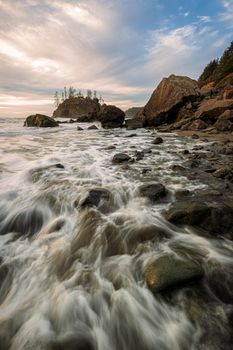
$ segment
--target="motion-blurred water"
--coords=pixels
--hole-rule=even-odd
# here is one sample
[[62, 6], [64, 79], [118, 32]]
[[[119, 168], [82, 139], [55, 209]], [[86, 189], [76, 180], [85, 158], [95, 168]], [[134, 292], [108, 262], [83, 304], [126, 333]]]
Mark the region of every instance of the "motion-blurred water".
[[[210, 240], [201, 237], [188, 229], [179, 229], [167, 223], [161, 213], [174, 199], [174, 192], [179, 189], [193, 190], [206, 186], [199, 182], [176, 176], [171, 165], [184, 163], [181, 150], [193, 148], [199, 141], [178, 138], [171, 134], [163, 134], [165, 142], [161, 145], [151, 145], [153, 135], [146, 130], [136, 130], [137, 136], [128, 137], [132, 132], [124, 130], [86, 130], [88, 125], [82, 124], [84, 131], [76, 131], [76, 124], [64, 124], [57, 128], [48, 129], [24, 128], [22, 120], [0, 120], [0, 279], [0, 349], [22, 350], [57, 349], [142, 350], [163, 350], [220, 349], [219, 343], [214, 341], [214, 345], [203, 345], [203, 323], [193, 320], [186, 308], [190, 301], [186, 288], [177, 292], [175, 301], [150, 292], [141, 273], [142, 267], [155, 254], [186, 248], [197, 254], [202, 254], [205, 273], [209, 273], [210, 265], [217, 264], [227, 271], [232, 269], [232, 243], [216, 239]], [[169, 189], [169, 199], [166, 203], [153, 204], [138, 195], [138, 185], [151, 181], [163, 183]], [[102, 211], [94, 208], [81, 209], [80, 204], [90, 189], [97, 188], [109, 189], [112, 197], [109, 207]], [[227, 316], [227, 306], [216, 299], [216, 309], [205, 310], [210, 327], [224, 327], [223, 321]], [[125, 165], [116, 165], [111, 162], [114, 153], [125, 152], [134, 157], [135, 151], [146, 150], [152, 148], [152, 153], [145, 153], [144, 159]], [[139, 232], [158, 228], [167, 232], [164, 238], [139, 240]]]

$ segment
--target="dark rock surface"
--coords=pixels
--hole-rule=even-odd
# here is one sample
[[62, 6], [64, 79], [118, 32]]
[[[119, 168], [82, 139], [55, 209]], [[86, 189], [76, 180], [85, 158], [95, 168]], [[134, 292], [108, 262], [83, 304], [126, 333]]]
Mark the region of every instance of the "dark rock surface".
[[103, 128], [113, 128], [122, 127], [125, 119], [125, 113], [119, 108], [115, 106], [111, 105], [102, 105], [98, 116], [98, 120], [100, 121]]
[[31, 115], [27, 117], [24, 123], [24, 126], [31, 127], [56, 127], [60, 125], [52, 118], [45, 115], [39, 114], [34, 114], [36, 115]]
[[140, 186], [138, 190], [139, 190], [139, 192], [140, 196], [145, 197], [146, 197], [152, 201], [152, 202], [156, 202], [159, 201], [165, 197], [166, 197], [167, 193], [167, 190], [163, 184], [157, 183], [148, 183], [150, 184], [145, 184]]
[[115, 154], [112, 160], [114, 162], [112, 163], [117, 163], [128, 162], [131, 158], [128, 154], [122, 153], [117, 153], [119, 154]]

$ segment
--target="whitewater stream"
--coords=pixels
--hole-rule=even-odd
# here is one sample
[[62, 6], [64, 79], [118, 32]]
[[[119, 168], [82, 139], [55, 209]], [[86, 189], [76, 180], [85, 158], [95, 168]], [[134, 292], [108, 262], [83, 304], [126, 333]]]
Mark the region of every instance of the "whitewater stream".
[[[0, 327], [0, 350], [166, 350], [206, 350], [231, 349], [231, 330], [229, 326], [228, 317], [231, 307], [214, 296], [211, 303], [203, 299], [199, 302], [198, 296], [192, 292], [193, 284], [164, 293], [152, 293], [148, 287], [142, 271], [149, 260], [154, 256], [187, 249], [190, 259], [201, 259], [207, 277], [212, 266], [218, 264], [225, 272], [233, 270], [233, 245], [231, 241], [222, 239], [208, 239], [200, 236], [189, 228], [179, 228], [168, 223], [164, 218], [163, 213], [175, 199], [175, 192], [182, 189], [193, 191], [207, 186], [173, 172], [173, 165], [182, 165], [185, 160], [181, 152], [185, 149], [191, 150], [198, 145], [204, 145], [203, 141], [177, 137], [173, 134], [163, 134], [164, 144], [152, 145], [151, 141], [156, 137], [151, 130], [136, 130], [136, 136], [130, 137], [133, 132], [124, 129], [104, 130], [87, 130], [88, 124], [79, 124], [86, 130], [77, 132], [77, 124], [63, 124], [58, 128], [23, 128], [23, 120], [1, 120], [0, 127]], [[164, 184], [168, 190], [167, 201], [154, 203], [138, 194], [139, 186], [152, 181]], [[104, 187], [111, 195], [108, 204], [99, 208], [81, 206], [90, 190]], [[125, 164], [115, 164], [111, 161], [115, 153], [124, 152], [135, 158], [135, 152], [144, 150], [145, 155], [143, 159]], [[160, 231], [166, 234], [155, 234]]]

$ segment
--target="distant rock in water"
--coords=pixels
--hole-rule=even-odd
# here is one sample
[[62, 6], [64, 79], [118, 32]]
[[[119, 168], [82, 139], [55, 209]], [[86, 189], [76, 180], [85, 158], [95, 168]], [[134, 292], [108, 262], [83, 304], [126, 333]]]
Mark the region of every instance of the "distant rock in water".
[[99, 115], [99, 119], [101, 123], [103, 128], [113, 128], [122, 127], [125, 119], [125, 113], [119, 108], [113, 105], [103, 105], [101, 108]]
[[71, 97], [62, 102], [53, 113], [53, 117], [56, 118], [69, 118], [78, 119], [79, 122], [90, 122], [94, 121], [98, 119], [98, 114], [100, 110], [100, 104], [98, 99], [96, 98], [90, 99], [92, 98], [86, 97], [87, 98], [81, 97]]
[[177, 112], [184, 103], [190, 101], [194, 100], [200, 96], [200, 91], [198, 85], [196, 81], [188, 77], [171, 75], [167, 78], [163, 79], [153, 93], [151, 97], [148, 102], [143, 109], [136, 117], [142, 119], [145, 126], [158, 126], [162, 124], [169, 123], [173, 122], [175, 118]]
[[58, 122], [56, 121], [52, 118], [45, 115], [39, 114], [34, 114], [36, 115], [31, 115], [27, 117], [24, 123], [24, 126], [31, 127], [55, 127], [59, 126]]

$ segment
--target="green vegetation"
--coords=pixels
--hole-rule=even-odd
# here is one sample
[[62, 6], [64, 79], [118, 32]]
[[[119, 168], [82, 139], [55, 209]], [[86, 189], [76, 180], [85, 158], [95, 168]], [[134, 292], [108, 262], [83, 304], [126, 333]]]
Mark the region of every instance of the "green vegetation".
[[211, 83], [209, 82], [217, 83], [228, 75], [228, 74], [233, 73], [233, 41], [232, 41], [229, 47], [225, 50], [220, 59], [215, 59], [210, 62], [205, 68], [198, 80], [198, 83], [200, 87], [204, 86], [206, 84]]

